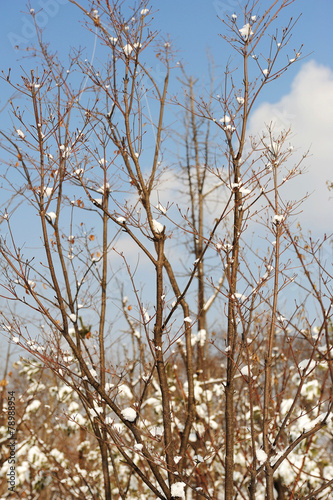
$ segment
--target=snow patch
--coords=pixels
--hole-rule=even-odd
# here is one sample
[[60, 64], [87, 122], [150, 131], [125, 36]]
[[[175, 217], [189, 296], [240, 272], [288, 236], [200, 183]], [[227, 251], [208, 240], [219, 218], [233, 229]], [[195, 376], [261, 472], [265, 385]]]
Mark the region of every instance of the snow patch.
[[171, 496], [176, 497], [183, 499], [185, 499], [185, 486], [186, 486], [184, 482], [175, 482], [171, 487]]
[[134, 422], [137, 416], [137, 412], [132, 408], [129, 407], [122, 410], [121, 413], [124, 419], [130, 422]]

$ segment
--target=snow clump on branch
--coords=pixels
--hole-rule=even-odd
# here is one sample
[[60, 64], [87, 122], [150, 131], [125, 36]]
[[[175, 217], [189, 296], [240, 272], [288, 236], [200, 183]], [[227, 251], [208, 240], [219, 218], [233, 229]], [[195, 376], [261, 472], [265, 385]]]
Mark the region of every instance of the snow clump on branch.
[[185, 483], [183, 482], [177, 482], [171, 485], [171, 496], [173, 497], [177, 497], [183, 499], [185, 499]]
[[239, 31], [245, 42], [246, 41], [247, 41], [252, 34], [253, 36], [253, 30], [252, 32], [251, 25], [248, 23], [247, 22]]
[[137, 414], [137, 412], [132, 408], [129, 407], [122, 410], [121, 413], [124, 419], [130, 422], [134, 422], [136, 418]]
[[160, 223], [154, 219], [153, 218], [152, 223], [153, 229], [155, 233], [160, 234], [163, 232], [164, 228], [164, 226]]

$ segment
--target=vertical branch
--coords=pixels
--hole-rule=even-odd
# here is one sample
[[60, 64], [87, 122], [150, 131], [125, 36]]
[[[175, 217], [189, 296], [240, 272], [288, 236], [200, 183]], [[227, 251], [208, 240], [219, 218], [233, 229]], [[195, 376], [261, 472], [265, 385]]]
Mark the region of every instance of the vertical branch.
[[[236, 361], [237, 331], [236, 326], [237, 306], [235, 298], [239, 268], [239, 246], [242, 223], [243, 211], [238, 209], [242, 206], [242, 194], [237, 187], [234, 193], [232, 254], [231, 264], [229, 262], [228, 279], [229, 284], [228, 297], [227, 330], [227, 343], [230, 350], [230, 354], [227, 358], [227, 375], [225, 391], [226, 396], [225, 411], [226, 441], [225, 490], [225, 500], [233, 500], [234, 485], [233, 483], [234, 465], [234, 440], [235, 436], [234, 393], [234, 377], [237, 364]], [[247, 47], [247, 41], [244, 46], [243, 64], [244, 104], [244, 109], [242, 121], [242, 130], [237, 154], [235, 154], [231, 140], [231, 136], [226, 132], [233, 171], [233, 183], [238, 186], [240, 179], [240, 161], [245, 143], [247, 121], [248, 91], [248, 69], [247, 64], [248, 60]]]
[[[203, 249], [204, 212], [203, 211], [203, 190], [205, 173], [201, 171], [199, 155], [199, 147], [195, 113], [194, 104], [193, 79], [189, 78], [190, 96], [190, 112], [192, 131], [192, 137], [195, 156], [196, 181], [198, 200], [197, 199], [198, 207], [198, 215], [197, 219], [198, 227], [196, 228], [197, 234], [194, 234], [195, 254], [195, 258], [200, 260], [197, 268], [198, 290], [197, 306], [198, 308], [198, 329], [199, 331], [206, 328], [206, 313], [204, 307], [204, 263], [203, 258], [200, 259]], [[204, 354], [205, 347], [200, 340], [197, 344], [197, 372], [200, 380], [203, 378]]]
[[[98, 334], [99, 340], [99, 352], [100, 374], [100, 382], [101, 390], [105, 392], [105, 374], [106, 370], [104, 337], [105, 333], [106, 305], [107, 279], [108, 251], [108, 207], [109, 189], [107, 184], [106, 167], [104, 169], [103, 196], [103, 246], [102, 250], [103, 254], [102, 259], [102, 268], [101, 291], [100, 309], [99, 330]], [[109, 470], [108, 459], [107, 436], [106, 430], [103, 428], [102, 433], [103, 439], [99, 439], [99, 445], [101, 450], [105, 497], [107, 499], [111, 498], [111, 490]], [[104, 415], [106, 410], [106, 406], [104, 402], [103, 407]]]
[[[182, 457], [178, 468], [182, 469], [186, 462], [186, 451], [188, 446], [190, 433], [194, 419], [195, 413], [194, 379], [193, 350], [191, 340], [191, 328], [186, 326], [185, 333], [186, 357], [185, 356], [186, 368], [186, 374], [188, 385], [188, 391], [185, 426], [183, 431], [180, 445], [179, 454]], [[176, 297], [181, 297], [181, 292], [174, 274], [172, 267], [166, 257], [164, 257], [164, 266], [174, 293]], [[189, 307], [183, 296], [180, 301], [183, 312], [184, 318], [189, 316]]]
[[[271, 449], [269, 438], [270, 410], [272, 393], [272, 360], [273, 344], [274, 338], [278, 296], [279, 276], [280, 242], [281, 230], [282, 226], [278, 218], [274, 218], [276, 229], [275, 261], [273, 299], [270, 324], [268, 334], [267, 345], [267, 349], [265, 357], [264, 394], [263, 427], [263, 444], [264, 450], [267, 456], [267, 460], [265, 465], [266, 485], [266, 496], [267, 500], [274, 500], [273, 483], [273, 471], [269, 460]], [[274, 206], [275, 216], [279, 217], [278, 190], [277, 170], [278, 170], [277, 154], [276, 153], [273, 162], [274, 174]]]
[[164, 246], [165, 236], [164, 233], [157, 237], [156, 245], [157, 249], [156, 276], [156, 318], [154, 328], [154, 343], [156, 359], [156, 363], [160, 386], [162, 397], [162, 409], [164, 433], [165, 452], [168, 474], [169, 484], [172, 485], [174, 481], [174, 476], [173, 472], [175, 467], [174, 458], [175, 453], [174, 448], [174, 440], [171, 425], [171, 412], [169, 386], [167, 377], [163, 351], [163, 343], [162, 339], [163, 331], [163, 303], [161, 299], [163, 292], [163, 278], [164, 256]]
[[[229, 287], [228, 294], [227, 338], [227, 343], [230, 350], [230, 354], [227, 359], [227, 375], [225, 391], [226, 395], [225, 412], [226, 438], [226, 461], [225, 496], [226, 500], [231, 500], [233, 497], [234, 486], [233, 485], [234, 461], [234, 441], [235, 435], [234, 394], [235, 390], [234, 385], [234, 379], [236, 367], [237, 329], [237, 306], [235, 297], [239, 267], [239, 242], [241, 230], [242, 218], [242, 211], [239, 210], [242, 200], [242, 195], [237, 189], [234, 195], [233, 224], [233, 243], [231, 265], [229, 262], [230, 270], [228, 274]], [[237, 159], [233, 159], [234, 178], [234, 182], [237, 183], [239, 178], [239, 163]]]

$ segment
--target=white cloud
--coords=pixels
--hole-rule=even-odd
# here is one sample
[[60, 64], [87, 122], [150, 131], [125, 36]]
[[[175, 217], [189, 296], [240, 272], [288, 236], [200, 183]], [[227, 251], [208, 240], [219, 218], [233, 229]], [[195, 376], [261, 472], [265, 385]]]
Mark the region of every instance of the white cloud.
[[279, 102], [273, 104], [266, 102], [260, 105], [253, 114], [250, 123], [250, 134], [256, 134], [264, 129], [264, 124], [273, 124], [276, 134], [283, 129], [292, 128], [291, 142], [297, 151], [298, 157], [310, 149], [310, 155], [305, 161], [304, 165], [306, 173], [287, 183], [288, 188], [285, 192], [287, 198], [295, 200], [302, 197], [307, 193], [313, 193], [302, 206], [303, 213], [297, 216], [303, 227], [324, 231], [329, 230], [333, 200], [329, 199], [331, 195], [326, 186], [326, 180], [333, 180], [333, 173], [331, 163], [331, 143], [333, 135], [333, 71], [328, 67], [318, 64], [314, 61], [310, 61], [302, 66], [292, 83], [290, 92], [281, 98]]

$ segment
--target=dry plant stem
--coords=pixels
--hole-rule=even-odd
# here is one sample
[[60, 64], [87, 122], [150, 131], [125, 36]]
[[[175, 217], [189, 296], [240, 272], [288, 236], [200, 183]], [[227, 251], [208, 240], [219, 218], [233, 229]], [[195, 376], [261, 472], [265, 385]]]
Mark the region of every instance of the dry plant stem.
[[158, 121], [157, 128], [157, 133], [155, 147], [154, 157], [152, 171], [150, 175], [148, 190], [149, 194], [152, 191], [157, 169], [161, 143], [161, 136], [163, 129], [163, 120], [165, 108], [165, 104], [167, 93], [168, 86], [169, 82], [169, 65], [168, 63], [166, 75], [164, 81], [163, 92], [160, 96], [160, 108]]
[[169, 484], [173, 484], [174, 480], [174, 476], [173, 472], [175, 468], [174, 457], [174, 446], [171, 425], [171, 413], [169, 388], [163, 352], [163, 343], [162, 338], [163, 332], [162, 328], [163, 320], [163, 304], [161, 298], [163, 294], [163, 278], [164, 256], [164, 247], [165, 235], [163, 234], [158, 236], [155, 245], [157, 249], [156, 278], [156, 304], [157, 308], [156, 315], [156, 319], [154, 327], [154, 343], [157, 369], [162, 397], [162, 404], [165, 450]]
[[[185, 463], [186, 458], [185, 454], [188, 446], [190, 433], [194, 419], [195, 413], [194, 382], [193, 350], [191, 343], [191, 328], [186, 328], [185, 333], [186, 356], [185, 360], [186, 364], [186, 373], [188, 384], [188, 392], [187, 403], [186, 420], [181, 440], [179, 455], [182, 457], [178, 468], [182, 469]], [[164, 257], [164, 267], [167, 273], [171, 285], [176, 297], [181, 297], [181, 293], [176, 279], [171, 266], [166, 257]], [[184, 317], [189, 316], [189, 307], [183, 296], [180, 301]]]
[[[106, 368], [105, 363], [104, 335], [105, 326], [106, 308], [106, 298], [107, 276], [108, 252], [108, 218], [107, 213], [103, 211], [103, 262], [101, 286], [101, 307], [100, 311], [99, 332], [100, 365], [100, 374], [101, 386], [104, 391], [105, 388], [105, 372]], [[106, 175], [105, 177], [104, 190], [104, 194], [103, 201], [106, 211], [108, 210], [108, 193], [106, 185]]]
[[[104, 171], [104, 188], [103, 203], [105, 210], [103, 213], [103, 249], [102, 264], [101, 297], [101, 301], [99, 327], [99, 352], [100, 374], [100, 382], [102, 390], [105, 391], [105, 374], [106, 370], [105, 359], [104, 336], [106, 311], [107, 274], [108, 254], [108, 218], [107, 214], [108, 206], [108, 191], [106, 181], [106, 171]], [[104, 439], [99, 439], [99, 445], [101, 450], [104, 485], [104, 490], [106, 498], [112, 498], [108, 460], [108, 453], [106, 435], [105, 429], [102, 429], [101, 433]], [[106, 405], [103, 401], [103, 411], [105, 415]]]
[[[248, 488], [250, 500], [255, 500], [256, 492], [257, 463], [256, 452], [256, 434], [254, 422], [254, 415], [255, 389], [253, 385], [253, 380], [251, 375], [248, 386], [249, 390], [250, 421], [250, 428], [252, 451], [252, 463], [249, 468], [250, 479], [250, 483]], [[249, 373], [251, 372], [250, 351], [249, 349], [248, 338], [249, 331], [251, 327], [253, 316], [254, 308], [253, 310], [254, 296], [250, 308], [250, 314], [246, 325], [243, 326], [243, 339], [245, 346], [245, 352], [247, 364], [249, 368]]]
[[111, 462], [113, 471], [115, 482], [119, 491], [120, 497], [121, 495], [122, 500], [126, 500], [126, 496], [123, 490], [123, 488], [119, 477], [117, 464], [116, 464], [113, 451], [108, 441], [107, 443], [108, 448], [108, 452]]
[[[234, 386], [235, 366], [235, 354], [237, 342], [236, 319], [236, 308], [235, 297], [239, 265], [239, 243], [241, 232], [243, 210], [239, 210], [242, 204], [242, 195], [237, 189], [234, 194], [233, 229], [233, 241], [231, 271], [228, 272], [229, 289], [228, 306], [227, 333], [227, 343], [230, 348], [230, 354], [227, 358], [227, 375], [225, 391], [226, 398], [225, 409], [226, 442], [225, 493], [225, 500], [232, 500], [234, 493], [234, 485], [233, 481], [234, 467], [234, 442], [235, 432], [234, 409], [234, 394], [235, 390]], [[235, 155], [230, 136], [227, 133], [227, 138], [230, 155], [232, 159], [233, 175], [235, 184], [239, 184], [240, 174], [240, 170], [239, 161], [242, 155], [245, 143], [245, 137], [247, 125], [248, 93], [248, 66], [247, 42], [244, 46], [243, 66], [244, 81], [244, 106], [241, 135], [237, 155]]]
[[[89, 375], [90, 379], [89, 382], [101, 396], [102, 400], [106, 402], [118, 417], [129, 429], [132, 433], [137, 443], [143, 444], [141, 432], [134, 423], [131, 423], [125, 420], [122, 415], [119, 408], [111, 398], [101, 389], [99, 385], [91, 376], [91, 375], [88, 369], [86, 375]], [[145, 445], [142, 451], [152, 472], [167, 498], [169, 498], [169, 490], [162, 476], [153, 456], [151, 455], [146, 446]], [[151, 483], [146, 476], [134, 463], [125, 452], [123, 446], [119, 442], [118, 448], [120, 452], [124, 457], [126, 462], [141, 478], [149, 487]], [[113, 434], [113, 441], [117, 444], [118, 441]], [[155, 492], [156, 489], [154, 487], [150, 489]], [[111, 431], [108, 428], [109, 435]], [[164, 496], [157, 495], [161, 498]]]
[[[171, 264], [165, 256], [164, 263], [165, 261], [165, 268], [168, 275], [169, 279], [177, 300], [175, 304], [164, 321], [163, 326], [164, 330], [172, 317], [174, 312], [177, 308], [179, 304], [181, 305], [184, 313], [184, 317], [188, 316], [189, 310], [188, 305], [185, 306], [186, 302], [185, 303], [184, 298], [195, 276], [197, 265], [196, 263], [189, 279], [182, 292], [180, 292]], [[200, 258], [201, 260], [210, 246], [217, 229], [222, 221], [225, 217], [228, 212], [228, 208], [234, 196], [231, 194], [225, 206], [219, 219], [217, 219], [212, 230], [211, 231], [208, 239], [205, 240], [205, 245]], [[192, 229], [188, 232], [192, 233]]]
[[[256, 479], [257, 473], [256, 469], [257, 465], [256, 452], [256, 439], [255, 441], [256, 434], [254, 424], [253, 408], [254, 404], [254, 394], [252, 382], [252, 376], [249, 381], [249, 389], [250, 419], [250, 429], [251, 433], [252, 453], [252, 463], [250, 466], [250, 475], [249, 496], [250, 500], [255, 500], [256, 490]], [[250, 358], [249, 349], [247, 341], [247, 332], [244, 337], [246, 353], [247, 365], [249, 368], [250, 373]], [[250, 326], [250, 320], [249, 323]]]
[[102, 469], [103, 473], [104, 489], [105, 500], [111, 500], [112, 496], [109, 471], [108, 460], [108, 452], [107, 443], [105, 439], [107, 434], [101, 430], [97, 422], [93, 425], [94, 433], [97, 439], [101, 454]]
[[[118, 436], [112, 432], [108, 428], [108, 432], [112, 438], [112, 440], [123, 457], [126, 464], [128, 464], [132, 469], [142, 480], [157, 497], [164, 500], [164, 494], [169, 500], [170, 496], [169, 489], [166, 484], [159, 472], [157, 467], [154, 463], [154, 459], [149, 454], [144, 445], [143, 452], [146, 457], [147, 457], [148, 463], [151, 467], [157, 481], [162, 490], [163, 490], [163, 494], [156, 488], [147, 477], [145, 473], [134, 463], [130, 456], [126, 453], [125, 448], [119, 440]], [[137, 442], [143, 444], [140, 436]]]
[[302, 500], [311, 500], [317, 498], [318, 498], [319, 493], [320, 493], [326, 489], [333, 484], [333, 479], [328, 481], [323, 485], [312, 492], [310, 494], [303, 497]]
[[[74, 313], [73, 303], [70, 284], [62, 247], [58, 224], [59, 224], [59, 216], [62, 203], [62, 189], [64, 180], [65, 164], [65, 160], [61, 160], [59, 171], [59, 188], [57, 200], [56, 213], [57, 216], [54, 222], [54, 231], [61, 268], [64, 278], [69, 307], [70, 307], [71, 313]], [[32, 89], [32, 99], [35, 118], [36, 128], [38, 131], [38, 139], [40, 154], [40, 189], [41, 193], [40, 200], [40, 211], [44, 213], [44, 182], [45, 178], [43, 140], [41, 134], [41, 128], [37, 125], [43, 122], [41, 106], [41, 100], [39, 100], [39, 108], [36, 92]], [[68, 111], [67, 117], [66, 132], [68, 129], [68, 124], [70, 116], [70, 111]], [[60, 88], [58, 89], [58, 100], [60, 101]], [[58, 101], [58, 109], [60, 109], [60, 103]], [[61, 139], [59, 136], [59, 143], [61, 143]], [[45, 214], [44, 216], [44, 223], [45, 221]]]
[[321, 295], [311, 275], [311, 274], [307, 268], [305, 260], [295, 239], [288, 228], [286, 228], [286, 232], [293, 246], [304, 273], [311, 287], [313, 294], [316, 298], [322, 313], [324, 324], [327, 351], [328, 361], [328, 368], [330, 373], [330, 377], [333, 384], [333, 362], [332, 353], [329, 336], [328, 334], [329, 330], [329, 326], [328, 317], [329, 311], [326, 311]]
[[[161, 473], [160, 472], [159, 467], [154, 458], [149, 452], [146, 446], [144, 446], [142, 451], [153, 474], [156, 480], [163, 491], [164, 495], [168, 498], [170, 497], [169, 489]], [[122, 455], [125, 459], [125, 463], [127, 463], [141, 478], [151, 489], [154, 492], [159, 491], [154, 487], [152, 487], [151, 483], [147, 477], [136, 465], [133, 461], [128, 455], [125, 451], [121, 443], [119, 443], [118, 449]], [[128, 422], [124, 421], [125, 424], [129, 427], [133, 434], [137, 443], [144, 444], [142, 438], [141, 433], [137, 427], [133, 424], [129, 424]], [[108, 404], [110, 405], [110, 398], [105, 398]], [[159, 492], [159, 498], [164, 498]], [[114, 439], [115, 443], [117, 441]], [[103, 394], [100, 395], [103, 397]]]
[[[330, 403], [327, 411], [325, 419], [317, 424], [314, 428], [306, 432], [304, 431], [289, 445], [283, 454], [274, 464], [272, 467], [273, 471], [276, 471], [280, 465], [291, 452], [293, 450], [303, 441], [315, 434], [315, 433], [326, 425], [326, 421], [330, 414], [332, 410], [333, 404]], [[263, 469], [261, 467], [259, 470]]]
[[291, 498], [295, 498], [295, 493], [298, 485], [301, 480], [301, 475], [304, 470], [305, 463], [306, 461], [306, 457], [309, 452], [311, 449], [311, 445], [312, 445], [315, 434], [312, 434], [309, 438], [305, 444], [304, 456], [300, 465], [298, 465], [298, 469], [296, 477], [294, 481], [294, 483], [291, 489]]
[[[274, 500], [273, 483], [273, 469], [270, 464], [270, 458], [271, 446], [269, 440], [270, 409], [271, 405], [272, 389], [272, 357], [275, 328], [279, 283], [280, 242], [281, 229], [282, 225], [280, 223], [276, 223], [275, 266], [274, 285], [272, 311], [267, 342], [267, 351], [265, 359], [264, 399], [263, 426], [263, 444], [264, 450], [267, 456], [267, 460], [265, 464], [266, 488], [266, 496], [267, 500]], [[277, 159], [275, 157], [274, 168], [275, 206], [275, 215], [279, 215], [278, 193], [277, 182]]]
[[[192, 139], [195, 153], [196, 180], [198, 200], [198, 225], [197, 229], [198, 239], [196, 242], [196, 235], [194, 235], [195, 252], [195, 258], [200, 260], [197, 267], [198, 291], [198, 329], [199, 331], [206, 328], [206, 314], [204, 308], [204, 263], [202, 258], [200, 259], [203, 249], [203, 225], [204, 221], [203, 204], [203, 189], [207, 165], [204, 166], [204, 170], [200, 169], [199, 148], [195, 112], [194, 103], [193, 84], [193, 80], [189, 79], [190, 95], [190, 112], [192, 131]], [[200, 380], [204, 378], [204, 350], [205, 346], [200, 342], [197, 343], [197, 365], [196, 369]], [[191, 203], [193, 206], [194, 200], [192, 197]]]
[[[233, 478], [234, 468], [234, 447], [235, 427], [234, 404], [234, 391], [235, 393], [234, 380], [235, 372], [237, 364], [235, 356], [236, 356], [237, 338], [236, 321], [237, 307], [235, 297], [237, 282], [239, 262], [239, 241], [241, 230], [242, 216], [242, 212], [238, 209], [242, 201], [242, 194], [237, 190], [234, 194], [234, 220], [232, 258], [231, 269], [228, 273], [229, 286], [227, 332], [227, 343], [230, 348], [230, 354], [227, 358], [227, 373], [225, 389], [226, 400], [225, 405], [226, 446], [225, 469], [225, 500], [233, 500], [234, 488]], [[239, 165], [238, 160], [234, 160], [233, 164], [234, 172], [234, 182], [237, 183], [239, 178]]]

